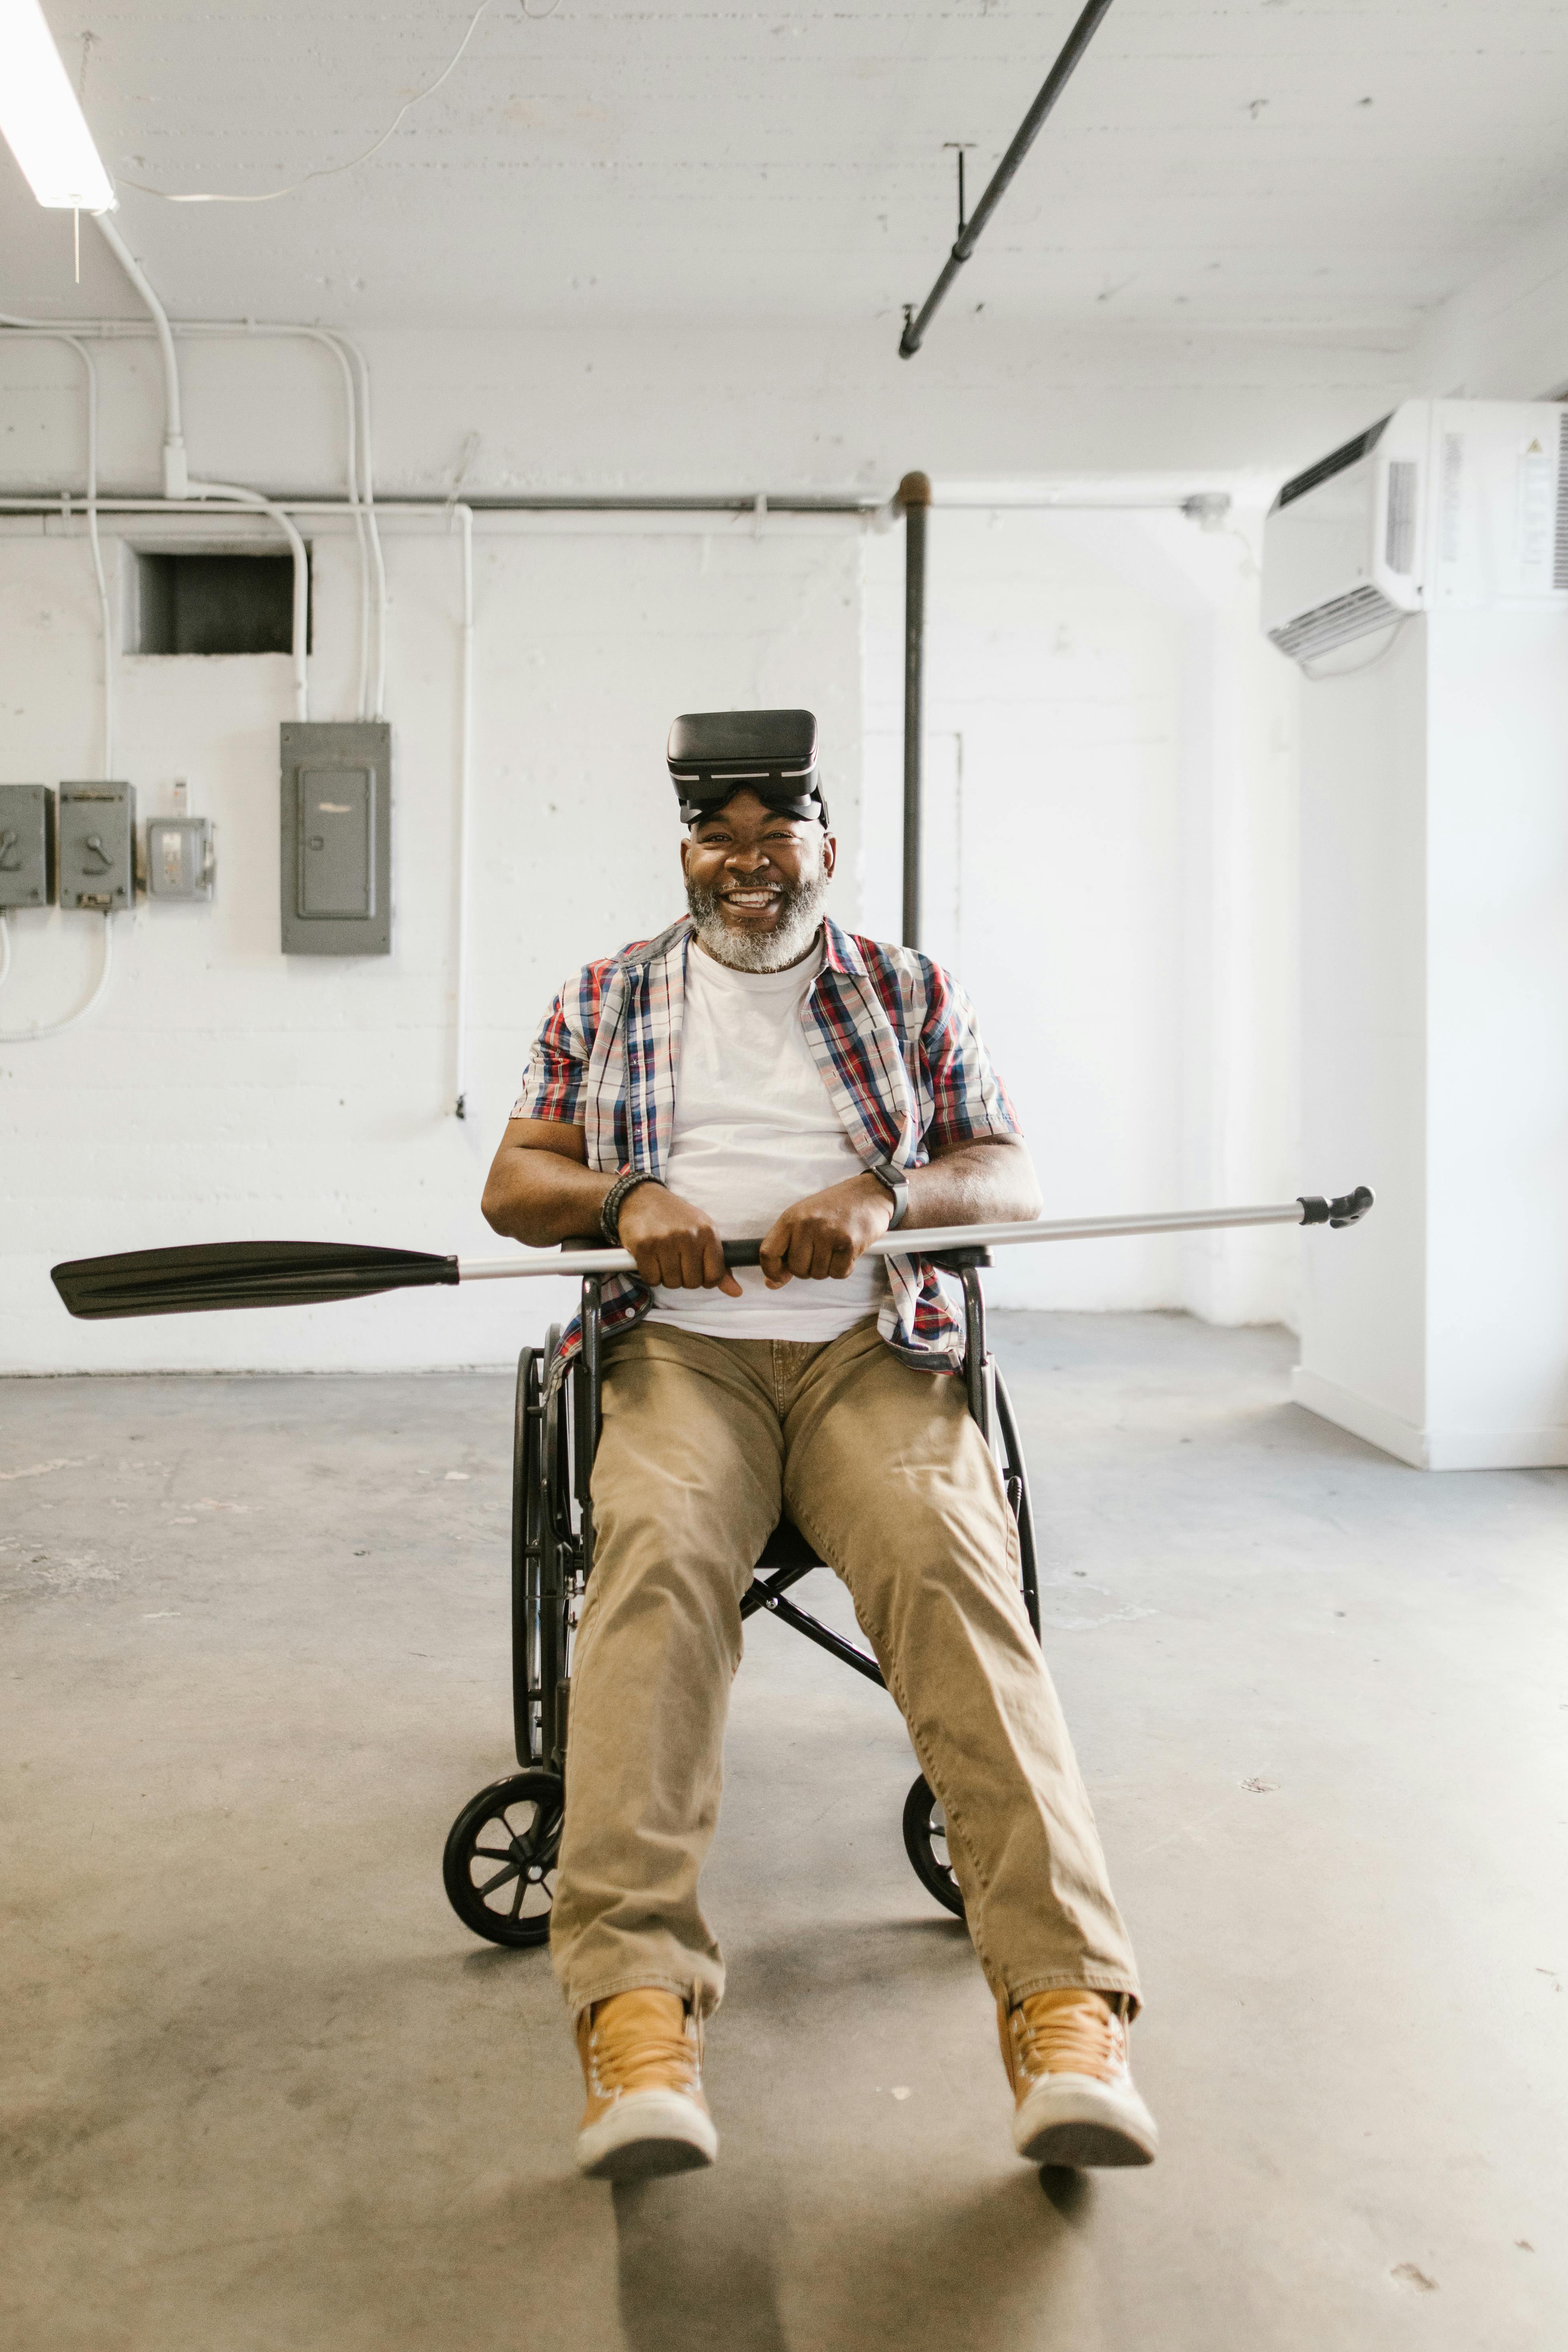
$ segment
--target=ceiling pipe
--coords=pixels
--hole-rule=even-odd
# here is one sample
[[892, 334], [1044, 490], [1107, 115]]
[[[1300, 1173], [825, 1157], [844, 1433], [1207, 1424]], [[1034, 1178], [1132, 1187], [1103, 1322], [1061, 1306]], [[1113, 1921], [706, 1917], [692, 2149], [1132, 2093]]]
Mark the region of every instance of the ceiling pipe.
[[925, 473], [914, 471], [901, 478], [895, 502], [905, 521], [905, 589], [901, 938], [905, 947], [919, 948], [921, 914], [923, 699], [923, 662], [927, 519], [931, 500], [931, 486]]
[[[469, 493], [462, 500], [474, 513], [742, 515], [755, 518], [759, 494], [707, 494], [645, 497], [488, 495]], [[764, 494], [766, 515], [848, 517], [877, 525], [896, 520], [897, 502], [867, 498], [797, 496]], [[357, 501], [275, 489], [267, 494], [270, 503], [297, 514], [341, 515], [353, 519]], [[0, 498], [0, 511], [67, 514], [82, 504], [79, 493], [12, 493]], [[375, 494], [377, 513], [447, 511], [453, 501], [440, 493]], [[105, 497], [97, 501], [100, 511], [148, 511], [167, 502], [142, 498]]]
[[912, 305], [906, 309], [904, 327], [899, 348], [900, 357], [910, 359], [921, 349], [927, 326], [963, 266], [1110, 7], [1112, 0], [1089, 0], [1047, 77], [967, 224], [961, 223], [960, 233], [945, 264], [919, 313], [911, 316]]

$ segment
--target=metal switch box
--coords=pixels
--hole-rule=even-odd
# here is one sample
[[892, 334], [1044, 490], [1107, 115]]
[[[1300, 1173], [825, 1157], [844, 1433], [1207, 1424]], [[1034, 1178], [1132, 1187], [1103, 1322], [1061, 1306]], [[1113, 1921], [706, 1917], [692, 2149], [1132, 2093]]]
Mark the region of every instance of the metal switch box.
[[134, 859], [135, 798], [133, 786], [121, 782], [75, 782], [60, 784], [58, 809], [58, 901], [61, 907], [110, 912], [131, 906], [135, 887]]
[[0, 785], [0, 908], [42, 907], [53, 903], [55, 893], [54, 791], [44, 785]]
[[212, 823], [209, 819], [184, 816], [149, 820], [146, 828], [146, 882], [150, 896], [156, 898], [184, 900], [211, 900], [215, 861]]
[[390, 953], [391, 744], [389, 725], [366, 722], [337, 724], [287, 723], [282, 727], [281, 856], [282, 944], [285, 953], [353, 955]]

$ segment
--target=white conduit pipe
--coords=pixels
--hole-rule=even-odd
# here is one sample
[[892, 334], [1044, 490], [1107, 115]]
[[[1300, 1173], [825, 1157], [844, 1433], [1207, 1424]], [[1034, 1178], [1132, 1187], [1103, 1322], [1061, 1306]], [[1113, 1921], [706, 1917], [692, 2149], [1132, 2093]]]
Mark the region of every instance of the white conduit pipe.
[[85, 374], [87, 400], [86, 512], [89, 546], [100, 606], [102, 660], [103, 737], [103, 778], [112, 779], [114, 764], [114, 652], [108, 591], [98, 526], [98, 380], [96, 364], [81, 335], [38, 321], [26, 320], [0, 313], [0, 328], [30, 341], [47, 340], [69, 346], [81, 362]]
[[88, 531], [100, 605], [102, 666], [103, 733], [103, 773], [106, 780], [113, 779], [115, 757], [114, 705], [114, 647], [110, 603], [98, 525], [98, 383], [96, 364], [85, 345], [73, 336], [63, 337], [77, 352], [85, 368], [88, 396], [88, 458], [87, 509]]
[[[53, 1024], [36, 1024], [26, 1029], [0, 1032], [0, 1044], [9, 1045], [32, 1042], [58, 1035], [87, 1019], [97, 1008], [106, 992], [112, 970], [112, 915], [107, 912], [103, 918], [103, 944], [100, 968], [97, 982], [86, 1002], [74, 1013]], [[0, 979], [9, 964], [9, 944], [7, 936], [5, 964], [0, 967]], [[4, 917], [0, 915], [0, 931], [5, 929]]]
[[[293, 323], [219, 322], [173, 322], [174, 336], [292, 338], [314, 341], [331, 352], [343, 380], [348, 498], [343, 504], [353, 517], [360, 567], [360, 596], [358, 717], [370, 717], [370, 610], [373, 560], [370, 541], [374, 538], [374, 571], [378, 594], [377, 629], [384, 635], [385, 579], [373, 502], [368, 442], [364, 439], [364, 489], [361, 488], [360, 458], [362, 437], [358, 371], [365, 377], [364, 414], [368, 424], [368, 368], [357, 348], [333, 331]], [[100, 320], [76, 322], [70, 337], [42, 321], [0, 311], [0, 329], [21, 338], [117, 340], [157, 331], [139, 321]], [[96, 512], [89, 528], [96, 540]], [[106, 774], [113, 761], [106, 755]], [[142, 510], [123, 505], [119, 510]]]
[[[357, 714], [362, 720], [369, 717], [370, 669], [369, 649], [371, 586], [364, 498], [362, 491], [358, 393], [347, 347], [332, 331], [300, 325], [254, 325], [247, 321], [244, 332], [256, 336], [309, 340], [330, 351], [341, 370], [345, 397], [346, 458], [350, 505], [353, 509], [359, 563], [360, 596]], [[177, 333], [220, 333], [224, 329], [176, 327]], [[368, 448], [365, 450], [365, 472], [368, 478]]]
[[384, 719], [387, 654], [387, 621], [388, 601], [384, 560], [376, 517], [374, 484], [370, 373], [363, 354], [349, 337], [340, 335], [337, 339], [355, 362], [360, 374], [362, 410], [361, 443], [363, 498], [376, 594], [377, 624], [377, 653], [373, 709], [368, 715], [378, 720]]
[[468, 837], [471, 793], [474, 626], [472, 510], [464, 503], [453, 503], [452, 519], [460, 524], [462, 583], [459, 778], [456, 875], [457, 897], [455, 970], [454, 1116], [461, 1121], [467, 1118], [467, 1003], [468, 908]]
[[[95, 362], [83, 341], [73, 333], [40, 327], [34, 331], [37, 340], [51, 340], [70, 347], [84, 366], [87, 396], [86, 511], [89, 539], [100, 604], [102, 681], [103, 775], [106, 781], [112, 778], [114, 762], [113, 644], [108, 592], [98, 526], [98, 383]], [[14, 1044], [60, 1034], [88, 1017], [103, 999], [112, 970], [111, 918], [106, 914], [102, 959], [99, 979], [88, 1001], [75, 1013], [51, 1024], [36, 1024], [26, 1030], [0, 1033], [0, 1043]], [[9, 977], [12, 957], [9, 927], [5, 912], [0, 909], [0, 986]]]
[[164, 309], [151, 283], [107, 214], [95, 215], [100, 233], [148, 310], [157, 333], [163, 363], [165, 400], [163, 457], [163, 489], [165, 498], [175, 499], [187, 495], [188, 478], [179, 377], [172, 330]]
[[292, 641], [291, 646], [297, 719], [303, 722], [309, 718], [307, 656], [309, 604], [309, 565], [304, 542], [297, 528], [283, 509], [259, 493], [233, 485], [192, 481], [188, 483], [187, 502], [226, 501], [268, 514], [287, 538], [293, 558]]

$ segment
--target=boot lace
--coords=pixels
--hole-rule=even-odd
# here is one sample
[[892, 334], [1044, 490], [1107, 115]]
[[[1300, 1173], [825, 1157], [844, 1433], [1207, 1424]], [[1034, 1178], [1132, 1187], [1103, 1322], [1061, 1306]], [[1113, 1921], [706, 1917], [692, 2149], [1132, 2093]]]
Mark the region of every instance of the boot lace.
[[1030, 2077], [1047, 2073], [1074, 2073], [1110, 2082], [1126, 2060], [1125, 2029], [1121, 2020], [1096, 1996], [1087, 1995], [1069, 2001], [1030, 1996], [1013, 2012], [1011, 2021], [1019, 2065]]
[[590, 2051], [597, 2086], [605, 2095], [644, 2089], [676, 2089], [691, 2094], [699, 2085], [697, 2053], [684, 2030], [650, 2020], [647, 2013], [617, 2016], [613, 2012], [602, 2021], [596, 2018], [590, 2031]]

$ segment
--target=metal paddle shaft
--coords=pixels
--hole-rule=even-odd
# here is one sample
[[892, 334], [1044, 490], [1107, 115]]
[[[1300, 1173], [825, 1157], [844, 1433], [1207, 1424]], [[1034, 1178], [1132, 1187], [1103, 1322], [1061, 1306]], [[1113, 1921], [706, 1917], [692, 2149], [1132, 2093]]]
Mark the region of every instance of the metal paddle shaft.
[[[864, 1255], [883, 1257], [929, 1256], [957, 1249], [976, 1249], [1027, 1244], [1280, 1224], [1328, 1223], [1337, 1227], [1357, 1223], [1374, 1205], [1372, 1189], [1363, 1185], [1343, 1197], [1300, 1196], [1288, 1203], [1058, 1221], [1044, 1220], [900, 1230], [868, 1244]], [[630, 1251], [608, 1249], [564, 1252], [520, 1263], [515, 1259], [459, 1260], [459, 1276], [463, 1282], [555, 1273], [574, 1276], [636, 1271], [636, 1262]], [[727, 1266], [756, 1265], [760, 1261], [760, 1240], [725, 1242], [722, 1251]]]
[[[318, 1304], [408, 1287], [480, 1280], [593, 1276], [636, 1271], [631, 1252], [616, 1249], [521, 1252], [504, 1259], [460, 1261], [455, 1257], [361, 1244], [279, 1242], [238, 1242], [135, 1252], [64, 1263], [52, 1269], [52, 1279], [68, 1312], [80, 1318], [101, 1319], [231, 1308]], [[1287, 1203], [1136, 1216], [962, 1225], [889, 1234], [869, 1244], [867, 1255], [903, 1257], [1023, 1244], [1284, 1223], [1353, 1224], [1373, 1205], [1373, 1193], [1365, 1186], [1334, 1199], [1308, 1195]], [[760, 1240], [726, 1242], [725, 1264], [744, 1266], [760, 1263]]]

